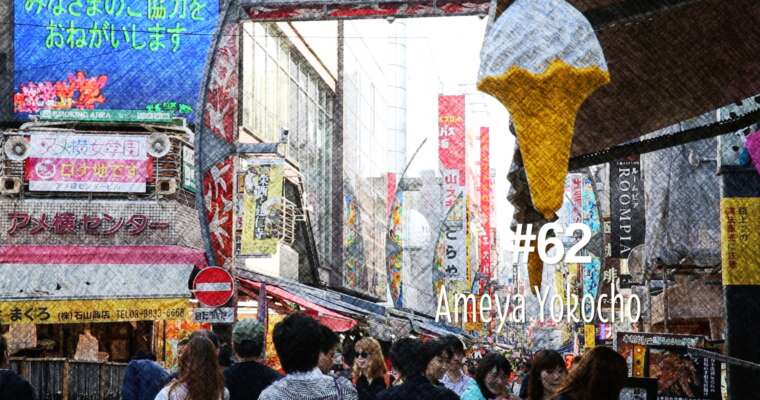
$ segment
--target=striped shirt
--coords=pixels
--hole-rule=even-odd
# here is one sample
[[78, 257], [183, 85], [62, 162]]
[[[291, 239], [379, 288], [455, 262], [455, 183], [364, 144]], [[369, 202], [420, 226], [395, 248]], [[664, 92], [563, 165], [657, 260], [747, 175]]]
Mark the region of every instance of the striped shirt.
[[301, 373], [292, 373], [277, 381], [271, 385], [261, 393], [259, 400], [358, 400], [357, 391], [349, 381], [343, 378], [334, 378], [324, 374], [317, 368], [309, 372]]

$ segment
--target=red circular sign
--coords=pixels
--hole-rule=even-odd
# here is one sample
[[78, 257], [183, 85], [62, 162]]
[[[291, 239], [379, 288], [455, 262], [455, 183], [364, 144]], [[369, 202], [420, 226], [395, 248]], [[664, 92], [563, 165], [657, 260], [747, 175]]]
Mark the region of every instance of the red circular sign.
[[229, 301], [234, 292], [234, 288], [233, 277], [224, 269], [217, 267], [209, 267], [200, 271], [194, 280], [193, 285], [195, 296], [199, 302], [208, 307], [220, 307]]

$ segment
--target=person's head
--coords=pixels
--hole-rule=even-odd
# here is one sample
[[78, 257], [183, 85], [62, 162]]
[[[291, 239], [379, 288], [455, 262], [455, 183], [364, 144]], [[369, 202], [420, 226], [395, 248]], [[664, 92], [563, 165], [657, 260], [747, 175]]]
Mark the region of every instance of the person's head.
[[334, 358], [337, 347], [340, 341], [338, 335], [334, 333], [331, 329], [323, 325], [320, 325], [321, 333], [320, 349], [318, 365], [321, 371], [325, 374], [329, 373], [333, 365]]
[[276, 325], [273, 331], [273, 342], [283, 369], [286, 373], [307, 372], [317, 367], [319, 357], [321, 337], [321, 330], [320, 325], [316, 320], [301, 312], [291, 314]]
[[376, 339], [369, 337], [365, 337], [356, 342], [354, 348], [355, 352], [354, 371], [354, 377], [357, 378], [362, 374], [371, 379], [379, 378], [383, 377], [386, 372], [386, 368], [380, 343]]
[[240, 361], [251, 361], [260, 358], [264, 347], [264, 325], [257, 320], [253, 319], [246, 319], [236, 322], [232, 332], [232, 340], [233, 350]]
[[628, 373], [626, 361], [620, 354], [607, 347], [600, 346], [592, 349], [583, 356], [579, 364], [572, 368], [565, 382], [559, 390], [557, 394], [567, 394], [577, 400], [616, 400], [625, 383]]
[[192, 339], [196, 337], [204, 337], [210, 340], [212, 343], [216, 352], [218, 353], [220, 346], [220, 341], [218, 337], [214, 332], [208, 330], [202, 329], [204, 330], [199, 330], [195, 331], [190, 335], [189, 339]]
[[345, 366], [349, 368], [353, 368], [354, 363], [356, 354], [354, 348], [354, 342], [350, 340], [344, 339], [343, 344], [341, 350], [341, 357], [343, 362]]
[[190, 339], [186, 347], [180, 356], [179, 361], [179, 379], [172, 384], [169, 397], [171, 398], [171, 392], [179, 385], [184, 384], [188, 391], [188, 398], [195, 400], [218, 400], [223, 395], [224, 389], [224, 380], [222, 372], [218, 362], [217, 350], [209, 339], [201, 335]]
[[402, 378], [420, 374], [424, 372], [426, 364], [420, 355], [422, 343], [419, 340], [411, 338], [403, 338], [393, 344], [390, 351], [390, 358], [394, 369], [399, 372]]
[[440, 380], [446, 372], [450, 356], [450, 352], [447, 343], [441, 340], [428, 340], [422, 344], [422, 353], [426, 365], [425, 376], [430, 380], [434, 382]]
[[567, 374], [564, 360], [560, 353], [552, 350], [543, 350], [536, 353], [534, 357], [528, 385], [528, 398], [531, 400], [541, 400], [545, 394], [554, 394], [559, 388]]
[[463, 342], [457, 337], [453, 335], [448, 335], [441, 339], [447, 344], [451, 356], [450, 357], [447, 367], [450, 372], [458, 374], [462, 370], [464, 365], [465, 351], [465, 346]]
[[475, 380], [485, 398], [493, 398], [505, 393], [509, 375], [512, 371], [511, 365], [505, 357], [500, 354], [494, 353], [489, 353], [481, 359], [476, 370], [475, 376]]

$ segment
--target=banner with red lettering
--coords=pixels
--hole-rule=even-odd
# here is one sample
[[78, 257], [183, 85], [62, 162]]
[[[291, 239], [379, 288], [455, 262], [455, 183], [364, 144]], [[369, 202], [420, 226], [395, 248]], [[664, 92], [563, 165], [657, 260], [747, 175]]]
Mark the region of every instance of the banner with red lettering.
[[[491, 235], [491, 204], [490, 200], [491, 188], [490, 174], [489, 127], [480, 127], [480, 209], [483, 233], [479, 236], [480, 262], [480, 268], [481, 276], [487, 279], [491, 277], [491, 244], [492, 240]], [[481, 281], [481, 293], [483, 284], [486, 281]]]
[[448, 225], [444, 240], [444, 250], [443, 271], [445, 279], [451, 281], [465, 281], [467, 277], [465, 239], [466, 241], [465, 208], [457, 205], [465, 203], [457, 200], [464, 195], [465, 187], [465, 95], [450, 96], [439, 95], [439, 160], [443, 177], [443, 209], [448, 215]]
[[149, 159], [147, 153], [147, 136], [40, 134], [33, 134], [30, 141], [30, 153], [26, 165], [26, 176], [31, 191], [110, 192], [145, 192], [149, 166]]

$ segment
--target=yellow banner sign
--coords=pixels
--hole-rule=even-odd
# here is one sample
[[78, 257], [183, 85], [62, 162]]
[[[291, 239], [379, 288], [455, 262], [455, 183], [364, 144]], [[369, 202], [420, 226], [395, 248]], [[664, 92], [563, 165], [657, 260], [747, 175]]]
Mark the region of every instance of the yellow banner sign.
[[276, 223], [280, 218], [282, 210], [283, 182], [283, 160], [253, 160], [248, 173], [244, 176], [243, 213], [241, 247], [240, 253], [247, 255], [271, 255], [276, 253], [279, 240]]
[[760, 285], [760, 198], [723, 198], [721, 202], [721, 252], [723, 281], [724, 285]]
[[584, 327], [584, 332], [585, 348], [588, 349], [594, 348], [596, 346], [595, 341], [595, 334], [596, 336], [595, 327], [593, 324], [585, 324]]
[[69, 323], [95, 323], [132, 321], [183, 320], [188, 319], [190, 315], [189, 300], [184, 298], [172, 298], [170, 299], [132, 299], [86, 300], [6, 301], [0, 301], [0, 324], [18, 324], [23, 323], [46, 324]]

